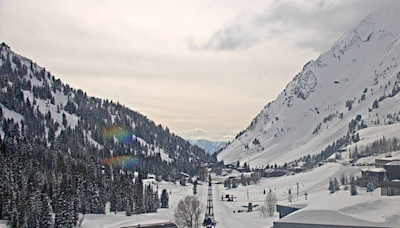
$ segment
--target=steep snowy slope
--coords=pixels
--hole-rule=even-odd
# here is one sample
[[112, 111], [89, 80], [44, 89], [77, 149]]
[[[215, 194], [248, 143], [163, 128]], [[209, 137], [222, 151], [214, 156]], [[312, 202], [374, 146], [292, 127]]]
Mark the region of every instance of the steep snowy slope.
[[[211, 157], [198, 147], [190, 145], [187, 141], [169, 131], [168, 127], [157, 125], [145, 116], [118, 103], [89, 96], [82, 90], [73, 88], [58, 79], [48, 71], [31, 60], [13, 52], [7, 44], [1, 42], [0, 47], [0, 136], [3, 141], [5, 135], [30, 140], [39, 140], [56, 150], [73, 152], [82, 151], [91, 151], [100, 160], [105, 158], [129, 155], [158, 160], [159, 162], [176, 163], [184, 162], [178, 166], [183, 167], [199, 160], [206, 160]], [[198, 171], [193, 165], [193, 173]], [[165, 171], [160, 169], [160, 173]]]
[[320, 56], [317, 60], [308, 62], [299, 74], [288, 84], [286, 88], [275, 100], [264, 107], [247, 129], [239, 134], [236, 139], [219, 154], [218, 159], [230, 164], [236, 161], [249, 162], [251, 166], [261, 166], [273, 163], [282, 164], [309, 154], [316, 154], [339, 139], [343, 141], [343, 146], [351, 144], [357, 131], [365, 127], [372, 128], [383, 125], [394, 124], [400, 128], [398, 116], [400, 109], [399, 95], [400, 69], [400, 3], [377, 15], [369, 15], [354, 29], [350, 29], [334, 44], [330, 50]]

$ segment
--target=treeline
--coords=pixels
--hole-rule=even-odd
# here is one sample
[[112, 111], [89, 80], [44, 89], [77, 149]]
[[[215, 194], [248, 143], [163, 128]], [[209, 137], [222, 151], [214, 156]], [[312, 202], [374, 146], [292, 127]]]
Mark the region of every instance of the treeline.
[[236, 188], [240, 183], [242, 186], [246, 186], [259, 183], [261, 178], [261, 173], [258, 171], [254, 171], [256, 172], [252, 172], [250, 176], [246, 176], [242, 173], [240, 177], [240, 179], [234, 178], [229, 178], [224, 181], [224, 187], [228, 188], [228, 189], [232, 188]]
[[126, 211], [126, 215], [154, 212], [160, 207], [160, 201], [157, 189], [153, 189], [151, 185], [143, 186], [142, 175], [135, 177], [133, 172], [128, 171], [124, 172], [111, 166], [103, 164], [98, 158], [84, 154], [80, 156], [75, 156], [59, 151], [50, 149], [40, 142], [35, 141], [31, 142], [6, 136], [0, 143], [0, 176], [0, 219], [8, 220], [11, 227], [75, 227], [79, 220], [79, 215], [90, 213], [99, 214], [105, 214], [105, 204], [110, 201], [110, 211]]
[[400, 148], [400, 142], [399, 138], [395, 137], [387, 139], [384, 135], [381, 139], [376, 140], [370, 144], [363, 146], [358, 147], [357, 144], [353, 149], [349, 149], [349, 154], [350, 158], [356, 159], [360, 157], [373, 156], [390, 152], [394, 152], [399, 150]]

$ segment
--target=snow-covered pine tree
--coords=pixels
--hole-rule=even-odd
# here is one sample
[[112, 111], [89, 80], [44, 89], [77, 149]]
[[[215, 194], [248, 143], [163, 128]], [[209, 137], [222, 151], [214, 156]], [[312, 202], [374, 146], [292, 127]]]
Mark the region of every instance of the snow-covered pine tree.
[[340, 186], [338, 181], [336, 177], [334, 179], [334, 192], [339, 191], [340, 190]]
[[144, 197], [144, 212], [147, 213], [152, 212], [152, 194], [151, 194], [152, 192], [150, 184], [145, 186]]
[[129, 183], [127, 187], [124, 192], [125, 194], [124, 198], [125, 196], [126, 205], [125, 212], [126, 216], [131, 216], [134, 212], [134, 190], [131, 188], [133, 187], [131, 183], [132, 182], [127, 182]]
[[340, 181], [342, 185], [346, 185], [347, 183], [346, 182], [346, 178], [344, 174], [343, 174], [341, 178], [340, 177]]
[[27, 204], [28, 209], [29, 207], [29, 213], [27, 213], [27, 221], [28, 227], [41, 227], [39, 226], [40, 214], [40, 209], [41, 205], [40, 192], [37, 190], [32, 189], [30, 192], [28, 190], [29, 198]]
[[125, 211], [125, 215], [127, 216], [131, 216], [133, 213], [133, 199], [131, 197], [127, 197], [127, 203]]
[[180, 183], [182, 186], [186, 186], [186, 181], [185, 176], [182, 176], [180, 179]]
[[232, 179], [232, 188], [237, 188], [237, 183], [235, 179]]
[[141, 174], [138, 174], [140, 175], [136, 178], [134, 186], [134, 214], [140, 214], [144, 212], [144, 205], [143, 186], [143, 182]]
[[241, 175], [240, 184], [241, 182], [242, 186], [246, 186], [247, 184], [246, 180], [245, 179], [243, 172]]
[[161, 199], [161, 208], [168, 208], [169, 206], [169, 197], [168, 193], [166, 189], [164, 189], [162, 190]]
[[197, 193], [197, 180], [193, 182], [193, 195], [196, 195]]
[[88, 213], [100, 214], [104, 214], [104, 204], [103, 206], [100, 198], [99, 189], [96, 183], [90, 182], [89, 181], [87, 190], [88, 204], [88, 209], [87, 207]]
[[352, 196], [355, 195], [357, 195], [358, 194], [356, 184], [356, 182], [353, 176], [351, 179], [350, 185], [351, 184], [350, 192]]
[[50, 200], [46, 193], [44, 192], [42, 192], [40, 196], [40, 202], [39, 227], [44, 228], [53, 228], [54, 226], [53, 215], [53, 211], [50, 204]]
[[57, 197], [56, 208], [55, 206], [56, 210], [54, 210], [55, 216], [55, 221], [54, 228], [73, 228], [76, 224], [76, 218], [74, 215], [73, 205], [72, 198], [73, 198], [72, 191], [72, 187], [70, 183], [70, 182], [66, 176], [63, 176], [60, 186], [60, 192]]
[[375, 190], [377, 185], [376, 184], [374, 179], [370, 177], [369, 177], [367, 181], [368, 181], [367, 184], [367, 192], [371, 192]]
[[332, 179], [330, 177], [328, 189], [330, 192], [330, 193], [334, 193], [335, 192], [334, 189], [334, 183]]
[[158, 193], [158, 185], [157, 188], [153, 193], [154, 202], [155, 210], [156, 212], [160, 207], [160, 199]]

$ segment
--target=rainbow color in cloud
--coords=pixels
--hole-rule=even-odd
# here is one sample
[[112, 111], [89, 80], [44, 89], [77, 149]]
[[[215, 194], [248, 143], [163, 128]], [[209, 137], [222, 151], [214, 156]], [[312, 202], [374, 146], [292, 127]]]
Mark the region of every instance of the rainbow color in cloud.
[[112, 125], [102, 130], [102, 133], [105, 137], [113, 139], [114, 137], [121, 143], [128, 143], [132, 141], [135, 137], [134, 135], [123, 128], [121, 127], [116, 125]]
[[103, 159], [102, 162], [109, 165], [114, 166], [120, 167], [123, 169], [130, 169], [140, 164], [141, 162], [141, 160], [130, 155], [123, 155], [125, 156], [121, 156]]

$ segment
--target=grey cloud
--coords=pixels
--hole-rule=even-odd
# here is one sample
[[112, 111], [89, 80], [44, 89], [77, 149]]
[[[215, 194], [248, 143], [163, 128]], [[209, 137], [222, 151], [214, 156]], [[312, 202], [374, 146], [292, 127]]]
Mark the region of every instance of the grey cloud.
[[213, 35], [204, 43], [200, 45], [195, 44], [193, 40], [188, 41], [188, 46], [193, 50], [209, 50], [230, 51], [234, 51], [243, 49], [247, 49], [259, 41], [253, 32], [243, 29], [239, 23], [234, 25], [228, 26], [217, 31], [213, 33]]
[[343, 0], [339, 1], [311, 0], [299, 1], [288, 0], [284, 1], [275, 1], [270, 7], [249, 15], [249, 20], [238, 21], [244, 18], [242, 18], [223, 28], [213, 33], [203, 44], [196, 45], [193, 40], [188, 41], [188, 46], [193, 50], [202, 50], [233, 51], [247, 49], [260, 42], [276, 37], [291, 39], [289, 38], [296, 35], [295, 44], [300, 48], [307, 49], [311, 49], [317, 52], [322, 52], [328, 50], [333, 43], [343, 34], [349, 29], [357, 26], [360, 21], [370, 13], [381, 11], [389, 4], [395, 3], [395, 0], [384, 0], [380, 1], [372, 0], [355, 0], [349, 1]]
[[276, 35], [290, 35], [296, 33], [302, 34], [297, 38], [296, 45], [300, 48], [310, 48], [317, 52], [321, 52], [325, 51], [343, 34], [349, 29], [356, 27], [361, 20], [369, 14], [381, 11], [390, 4], [396, 4], [395, 0], [384, 0], [380, 1], [370, 0], [334, 1], [329, 2], [322, 0], [316, 1], [308, 1], [301, 3], [297, 1], [283, 1], [275, 2], [272, 8], [255, 16], [253, 24], [261, 29], [268, 29]]

